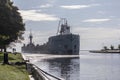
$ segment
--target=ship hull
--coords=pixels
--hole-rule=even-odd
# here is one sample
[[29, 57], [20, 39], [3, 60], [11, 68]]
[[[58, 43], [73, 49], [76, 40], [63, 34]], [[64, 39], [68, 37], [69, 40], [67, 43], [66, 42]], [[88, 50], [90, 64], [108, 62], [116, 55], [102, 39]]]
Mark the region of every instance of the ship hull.
[[60, 54], [65, 55], [78, 55], [79, 53], [79, 43], [80, 45], [79, 39], [79, 35], [69, 34], [65, 35], [60, 35], [54, 36], [49, 38], [49, 41], [47, 45], [48, 45], [48, 49], [49, 53], [55, 54], [59, 54], [62, 55]]
[[49, 38], [47, 43], [43, 45], [37, 46], [32, 45], [32, 43], [30, 46], [30, 44], [27, 46], [23, 46], [22, 48], [22, 52], [27, 53], [40, 53], [44, 54], [42, 53], [48, 54], [63, 55], [79, 55], [79, 51], [80, 47], [79, 46], [80, 42], [79, 37], [80, 39], [79, 35], [71, 34], [68, 34], [64, 35], [59, 35], [53, 36]]

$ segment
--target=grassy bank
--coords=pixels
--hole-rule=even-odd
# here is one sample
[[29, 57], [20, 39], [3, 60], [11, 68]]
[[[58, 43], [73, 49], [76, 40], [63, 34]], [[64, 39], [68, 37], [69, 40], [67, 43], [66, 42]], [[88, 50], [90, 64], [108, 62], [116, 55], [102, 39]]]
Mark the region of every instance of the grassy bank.
[[[29, 80], [28, 74], [26, 70], [26, 68], [24, 64], [20, 65], [13, 65], [15, 64], [11, 65], [8, 65], [4, 64], [6, 65], [2, 64], [3, 60], [3, 53], [0, 53], [0, 64], [1, 62], [0, 67], [0, 80]], [[9, 56], [9, 60], [10, 64], [12, 61], [12, 63], [21, 62], [23, 61], [21, 54], [15, 54], [17, 55], [13, 54], [10, 53]]]

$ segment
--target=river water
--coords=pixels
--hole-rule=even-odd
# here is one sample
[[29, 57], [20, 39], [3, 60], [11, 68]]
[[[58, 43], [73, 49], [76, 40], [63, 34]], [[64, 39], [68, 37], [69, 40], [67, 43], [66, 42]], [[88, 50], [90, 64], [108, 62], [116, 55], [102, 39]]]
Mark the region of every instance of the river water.
[[31, 62], [39, 67], [43, 70], [55, 76], [64, 80], [120, 80], [120, 54], [112, 54], [96, 53], [90, 53], [87, 51], [81, 51], [79, 56], [71, 56], [59, 55], [55, 55], [35, 54], [25, 54], [25, 55]]

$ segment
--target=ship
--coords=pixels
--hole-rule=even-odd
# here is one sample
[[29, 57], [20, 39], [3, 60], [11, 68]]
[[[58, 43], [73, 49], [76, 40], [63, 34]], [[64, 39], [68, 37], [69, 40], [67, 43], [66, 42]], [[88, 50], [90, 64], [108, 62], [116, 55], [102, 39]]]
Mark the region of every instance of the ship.
[[58, 26], [57, 34], [54, 36], [49, 37], [47, 42], [42, 45], [36, 44], [38, 45], [34, 45], [32, 41], [32, 37], [33, 38], [31, 31], [29, 37], [30, 41], [29, 44], [24, 44], [22, 47], [22, 52], [27, 53], [35, 53], [48, 54], [63, 55], [79, 55], [80, 45], [80, 38], [79, 34], [73, 34], [71, 33], [71, 29], [69, 28], [71, 28], [68, 24], [66, 19], [65, 18], [61, 18], [63, 19], [60, 19]]

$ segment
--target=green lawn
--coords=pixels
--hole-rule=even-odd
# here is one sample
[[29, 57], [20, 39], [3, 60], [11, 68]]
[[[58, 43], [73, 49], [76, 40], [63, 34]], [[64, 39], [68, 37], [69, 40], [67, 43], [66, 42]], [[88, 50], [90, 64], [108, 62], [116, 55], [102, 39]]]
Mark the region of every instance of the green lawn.
[[[25, 65], [12, 65], [2, 64], [3, 60], [3, 55], [4, 54], [0, 53], [0, 80], [29, 80], [28, 74], [26, 70]], [[17, 54], [15, 55], [10, 53], [9, 56], [9, 60], [10, 64], [12, 62], [22, 62], [23, 60], [21, 56], [21, 54]]]
[[[22, 62], [23, 60], [23, 59], [20, 53], [15, 54], [17, 55], [10, 53], [8, 54], [9, 58], [9, 62]], [[1, 53], [0, 54], [0, 63], [4, 62], [3, 61], [3, 55], [5, 54]]]

